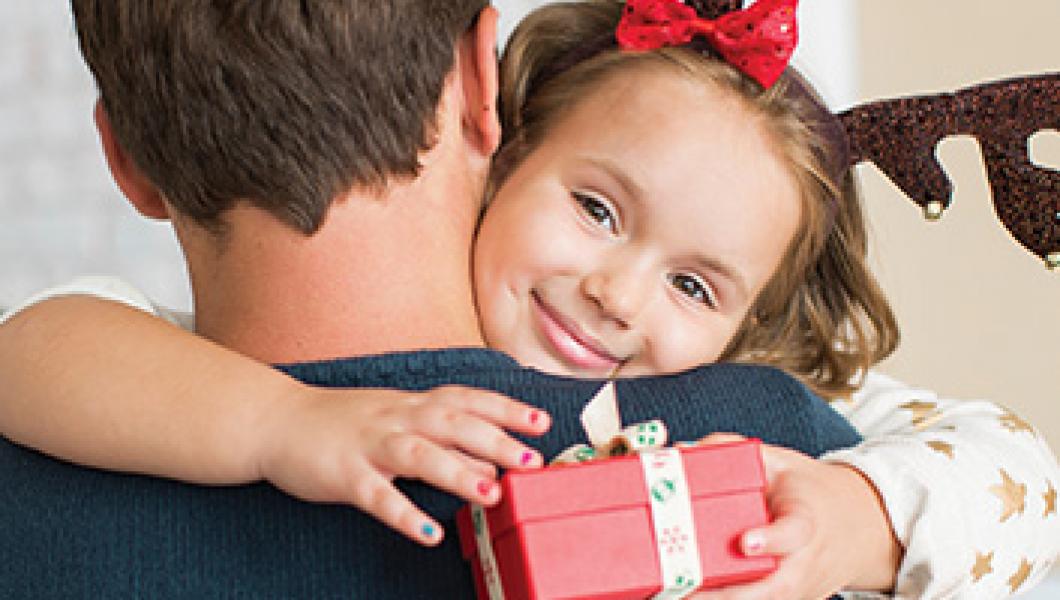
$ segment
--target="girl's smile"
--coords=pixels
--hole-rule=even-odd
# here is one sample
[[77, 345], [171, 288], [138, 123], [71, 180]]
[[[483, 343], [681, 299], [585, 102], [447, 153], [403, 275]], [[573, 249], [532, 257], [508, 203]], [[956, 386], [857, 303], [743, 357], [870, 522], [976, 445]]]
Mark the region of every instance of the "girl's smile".
[[574, 321], [558, 312], [543, 301], [538, 294], [531, 292], [531, 298], [535, 324], [545, 343], [551, 346], [550, 350], [562, 361], [575, 365], [591, 372], [599, 372], [601, 376], [605, 376], [616, 370], [622, 362], [620, 358], [614, 356], [604, 347], [602, 343], [586, 332]]

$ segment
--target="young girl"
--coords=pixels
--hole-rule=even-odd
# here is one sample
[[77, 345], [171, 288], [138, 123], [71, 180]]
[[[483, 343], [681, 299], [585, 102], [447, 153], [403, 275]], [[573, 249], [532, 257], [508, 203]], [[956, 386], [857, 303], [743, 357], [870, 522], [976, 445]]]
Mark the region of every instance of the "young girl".
[[[613, 38], [622, 7], [619, 3], [587, 1], [541, 8], [520, 27], [505, 54], [503, 92], [505, 143], [496, 161], [492, 199], [482, 219], [473, 258], [480, 322], [488, 343], [529, 366], [561, 375], [595, 377], [669, 374], [720, 360], [774, 364], [796, 375], [828, 398], [849, 400], [862, 373], [893, 350], [898, 334], [890, 311], [865, 264], [865, 229], [835, 121], [792, 72], [766, 88], [724, 61], [708, 55], [699, 42], [634, 53], [592, 40]], [[974, 530], [969, 541], [995, 536], [996, 556], [1024, 552], [1040, 574], [1052, 557], [1047, 530], [1029, 522], [995, 532], [996, 518], [984, 519], [976, 502], [939, 503], [939, 499], [983, 496], [990, 483], [957, 478], [938, 448], [965, 448], [966, 439], [1007, 453], [965, 456], [961, 469], [1052, 477], [1052, 458], [1036, 438], [1012, 436], [997, 424], [1001, 411], [983, 404], [947, 405], [869, 375], [874, 390], [860, 390], [850, 404], [839, 402], [871, 442], [837, 458], [852, 465], [876, 484], [905, 555], [895, 590], [901, 594], [972, 589], [972, 565], [987, 548], [950, 547], [944, 553], [925, 539], [933, 532], [953, 533], [951, 523]], [[82, 364], [94, 377], [79, 376], [79, 390], [55, 380], [36, 380], [14, 352], [0, 355], [13, 390], [34, 388], [33, 402], [4, 397], [3, 432], [51, 454], [107, 468], [133, 470], [207, 483], [233, 483], [265, 477], [301, 497], [326, 500], [329, 481], [308, 481], [297, 473], [303, 464], [320, 460], [293, 443], [313, 437], [304, 420], [293, 419], [271, 461], [253, 453], [262, 443], [233, 451], [253, 466], [232, 470], [223, 461], [174, 460], [174, 455], [154, 456], [128, 414], [117, 414], [109, 431], [81, 430], [81, 439], [61, 436], [63, 414], [53, 409], [72, 393], [89, 405], [121, 379], [137, 394], [116, 394], [110, 406], [140, 407], [145, 390], [187, 410], [203, 398], [269, 393], [320, 394], [193, 336], [178, 336], [164, 324], [113, 310], [121, 329], [72, 317], [68, 325], [108, 338], [125, 352], [159, 353], [158, 337], [171, 336], [178, 352], [226, 366], [203, 378], [167, 358], [168, 372], [146, 378], [130, 364], [108, 373], [109, 357], [58, 352], [47, 360]], [[849, 570], [850, 532], [832, 528], [833, 516], [859, 500], [842, 496], [860, 473], [768, 449], [767, 460], [782, 473], [771, 492], [777, 524], [744, 536], [745, 550], [781, 554], [785, 563], [772, 577], [744, 591], [794, 589], [790, 596], [819, 595], [847, 585], [888, 590], [896, 573], [867, 578]], [[411, 510], [406, 501], [372, 502], [373, 490], [366, 490], [352, 502], [422, 541], [438, 541], [394, 514]], [[383, 438], [351, 438], [345, 454], [370, 456], [376, 470], [390, 477]], [[347, 390], [333, 393], [373, 409], [409, 395]], [[443, 426], [408, 428], [445, 446], [459, 446]], [[31, 333], [11, 325], [2, 328], [7, 348], [18, 348]], [[118, 299], [150, 308], [136, 293], [112, 287]], [[447, 488], [473, 501], [484, 501], [482, 490]], [[383, 429], [366, 407], [361, 430]], [[512, 462], [485, 450], [476, 455], [510, 467]], [[437, 482], [428, 464], [412, 475]], [[284, 464], [295, 476], [270, 471], [268, 464]], [[815, 522], [809, 533], [797, 526]]]

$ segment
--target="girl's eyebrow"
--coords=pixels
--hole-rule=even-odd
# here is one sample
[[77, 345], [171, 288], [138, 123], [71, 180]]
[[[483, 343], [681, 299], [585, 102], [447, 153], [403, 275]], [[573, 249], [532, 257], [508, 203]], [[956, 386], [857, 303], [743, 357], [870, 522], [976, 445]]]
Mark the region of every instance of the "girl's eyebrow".
[[588, 157], [581, 159], [591, 166], [604, 172], [618, 183], [628, 197], [639, 202], [644, 198], [646, 194], [642, 187], [635, 181], [622, 169], [616, 164], [610, 160], [604, 158]]
[[699, 268], [718, 273], [730, 282], [735, 290], [736, 294], [742, 298], [749, 298], [749, 288], [746, 280], [740, 271], [736, 268], [723, 260], [701, 254], [697, 254], [692, 258]]

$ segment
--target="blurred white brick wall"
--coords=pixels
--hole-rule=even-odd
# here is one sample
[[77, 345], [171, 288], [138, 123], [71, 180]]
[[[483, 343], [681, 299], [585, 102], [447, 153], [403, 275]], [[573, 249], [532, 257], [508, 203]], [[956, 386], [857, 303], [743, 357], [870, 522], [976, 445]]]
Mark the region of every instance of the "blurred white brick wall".
[[80, 60], [67, 3], [61, 0], [6, 0], [0, 3], [0, 306], [12, 304], [32, 292], [84, 273], [120, 274], [169, 305], [187, 307], [189, 297], [179, 250], [167, 226], [142, 220], [124, 201], [110, 179], [97, 146], [91, 115], [95, 95], [91, 79]]

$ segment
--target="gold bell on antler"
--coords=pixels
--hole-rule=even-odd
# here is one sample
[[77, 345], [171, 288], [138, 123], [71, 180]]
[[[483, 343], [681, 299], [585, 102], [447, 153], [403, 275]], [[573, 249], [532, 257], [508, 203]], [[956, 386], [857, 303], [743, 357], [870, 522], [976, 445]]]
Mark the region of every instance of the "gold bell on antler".
[[945, 208], [942, 202], [938, 201], [929, 201], [924, 207], [924, 216], [927, 221], [938, 221], [942, 216]]

